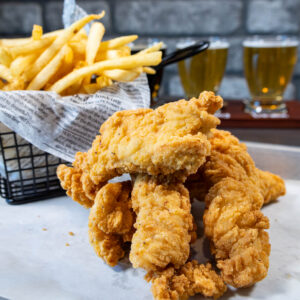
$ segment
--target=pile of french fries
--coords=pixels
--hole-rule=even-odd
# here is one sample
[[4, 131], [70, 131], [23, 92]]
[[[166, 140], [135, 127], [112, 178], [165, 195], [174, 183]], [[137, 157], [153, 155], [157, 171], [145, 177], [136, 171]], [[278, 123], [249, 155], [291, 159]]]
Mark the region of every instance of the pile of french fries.
[[[137, 35], [124, 36], [108, 40], [102, 41], [105, 31], [103, 24], [97, 21], [105, 15], [104, 11], [99, 14], [86, 16], [65, 29], [43, 34], [43, 28], [37, 25], [33, 26], [32, 36], [28, 38], [10, 39], [0, 39], [0, 89], [5, 91], [20, 90], [37, 90], [54, 91], [64, 96], [81, 93], [90, 94], [110, 85], [115, 81], [126, 82], [136, 79], [142, 72], [154, 74], [155, 70], [150, 67], [160, 64], [162, 55], [160, 49], [163, 43], [158, 43], [151, 47], [131, 56], [131, 48], [127, 45], [137, 39]], [[93, 20], [88, 36], [84, 29], [85, 25]]]

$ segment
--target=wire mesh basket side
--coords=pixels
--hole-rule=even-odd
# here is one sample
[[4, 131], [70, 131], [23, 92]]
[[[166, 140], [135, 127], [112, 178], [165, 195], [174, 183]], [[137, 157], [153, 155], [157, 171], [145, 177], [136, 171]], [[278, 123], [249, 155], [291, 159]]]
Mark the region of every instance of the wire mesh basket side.
[[13, 204], [20, 204], [49, 198], [65, 194], [61, 187], [56, 175], [56, 169], [59, 164], [64, 163], [62, 160], [52, 155], [40, 150], [22, 138], [12, 131], [8, 131], [6, 132], [0, 132], [0, 143], [2, 163], [0, 165], [1, 169], [0, 182], [0, 189], [1, 197], [5, 198], [8, 203]]

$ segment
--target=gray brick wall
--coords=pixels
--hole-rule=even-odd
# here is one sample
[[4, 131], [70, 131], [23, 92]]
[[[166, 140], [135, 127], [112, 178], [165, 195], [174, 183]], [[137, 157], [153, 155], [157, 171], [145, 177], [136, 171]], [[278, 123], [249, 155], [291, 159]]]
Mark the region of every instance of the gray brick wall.
[[[163, 40], [168, 45], [168, 51], [173, 51], [178, 40], [189, 37], [196, 39], [202, 39], [212, 35], [226, 37], [230, 43], [229, 53], [225, 75], [220, 90], [220, 94], [227, 98], [238, 99], [248, 97], [247, 85], [243, 76], [243, 56], [242, 41], [247, 37], [258, 34], [270, 35], [281, 34], [300, 38], [300, 0], [105, 0], [82, 0], [76, 2], [89, 12], [98, 12], [103, 9], [107, 11], [103, 21], [106, 27], [108, 36], [113, 36], [133, 33], [137, 33], [143, 41], [149, 38], [157, 38]], [[30, 33], [33, 24], [42, 24], [47, 32], [62, 27], [61, 17], [63, 1], [46, 1], [40, 0], [6, 1], [0, 0], [0, 36], [4, 37], [11, 36], [24, 36]], [[183, 92], [177, 70], [177, 66], [173, 65], [165, 69], [163, 85], [161, 90], [163, 94], [182, 96]], [[300, 98], [300, 59], [299, 59], [292, 82], [286, 92], [286, 99]]]

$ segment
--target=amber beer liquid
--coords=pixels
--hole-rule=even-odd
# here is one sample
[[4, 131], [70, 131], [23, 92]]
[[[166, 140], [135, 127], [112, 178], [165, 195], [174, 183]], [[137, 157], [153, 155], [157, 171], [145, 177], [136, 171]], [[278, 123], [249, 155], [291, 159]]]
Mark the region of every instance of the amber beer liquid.
[[[183, 60], [178, 63], [178, 68], [181, 81], [184, 90], [186, 94], [189, 98], [198, 96], [203, 90], [213, 91], [216, 93], [218, 92], [224, 73], [226, 65], [229, 43], [225, 41], [211, 41], [209, 48], [205, 51], [198, 54], [189, 59]], [[176, 48], [180, 48], [187, 45], [183, 45], [179, 44]]]
[[270, 112], [285, 109], [285, 106], [283, 102], [283, 95], [286, 88], [292, 77], [294, 67], [297, 61], [297, 52], [298, 42], [294, 40], [275, 40], [251, 40], [243, 42], [244, 50], [244, 70], [250, 93], [252, 99], [249, 104], [251, 109], [257, 112]]

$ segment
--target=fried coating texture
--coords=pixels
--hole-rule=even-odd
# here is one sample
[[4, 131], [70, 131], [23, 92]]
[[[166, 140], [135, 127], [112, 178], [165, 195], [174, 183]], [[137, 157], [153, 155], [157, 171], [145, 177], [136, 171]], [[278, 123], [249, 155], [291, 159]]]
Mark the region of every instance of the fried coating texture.
[[281, 196], [285, 195], [286, 191], [285, 184], [282, 178], [272, 173], [267, 171], [263, 171], [258, 169], [259, 175], [260, 190], [264, 198], [264, 204], [267, 204], [274, 201]]
[[135, 221], [135, 216], [131, 206], [130, 194], [131, 192], [131, 184], [130, 180], [125, 182], [109, 183], [104, 186], [97, 194], [95, 201], [97, 203], [94, 209], [94, 214], [97, 219], [97, 223], [99, 228], [106, 233], [123, 234], [130, 232], [133, 226], [133, 222]]
[[190, 250], [191, 232], [193, 232], [193, 220], [190, 212], [191, 208], [189, 196], [187, 189], [180, 183], [160, 183], [156, 178], [146, 175], [138, 175], [134, 182], [132, 193], [132, 205], [137, 217], [135, 225], [136, 231], [133, 236], [130, 256], [130, 260], [135, 268], [141, 267], [148, 271], [166, 267], [168, 264], [172, 264], [177, 268], [184, 264], [188, 258]]
[[221, 275], [225, 282], [237, 288], [242, 287], [250, 286], [266, 277], [269, 265], [270, 247], [268, 233], [263, 230], [269, 228], [269, 223], [268, 218], [261, 213], [260, 209], [263, 204], [263, 198], [258, 188], [250, 181], [240, 181], [228, 177], [221, 180], [212, 187], [205, 198], [206, 208], [203, 219], [204, 223], [206, 236], [211, 239], [212, 245], [212, 251], [215, 256], [217, 262], [217, 266], [221, 271]]
[[[262, 279], [268, 274], [270, 248], [268, 234], [263, 230], [269, 228], [269, 221], [260, 211], [265, 199], [274, 197], [276, 191], [270, 196], [265, 193], [266, 186], [262, 185], [260, 173], [247, 151], [246, 146], [228, 132], [219, 130], [212, 130], [213, 135], [210, 140], [212, 148], [211, 153], [206, 163], [202, 166], [197, 174], [191, 178], [191, 182], [187, 184], [192, 190], [192, 195], [205, 198], [206, 206], [204, 217], [205, 234], [212, 242], [212, 251], [215, 256], [218, 267], [225, 282], [235, 287], [249, 286]], [[197, 180], [200, 185], [197, 196]]]
[[123, 257], [125, 253], [122, 247], [122, 240], [121, 236], [114, 234], [107, 234], [98, 228], [97, 224], [91, 221], [89, 223], [89, 238], [90, 242], [93, 247], [96, 254], [105, 261], [108, 265], [113, 266], [117, 265], [118, 261]]
[[[82, 172], [81, 170], [66, 166], [67, 165], [59, 165], [57, 169], [57, 175], [60, 181], [62, 188], [66, 190], [66, 194], [72, 198], [75, 201], [87, 208], [89, 208], [93, 205], [94, 201], [86, 195], [85, 191], [83, 189], [82, 176]], [[87, 181], [87, 178], [85, 178], [85, 181]]]
[[247, 151], [247, 147], [229, 132], [221, 130], [212, 129], [212, 137], [210, 138], [211, 146], [211, 153], [206, 162], [198, 171], [197, 174], [190, 176], [185, 184], [189, 190], [192, 198], [196, 198], [203, 201], [206, 194], [207, 194], [210, 187], [224, 178], [229, 177], [241, 181], [250, 181], [259, 188], [264, 199], [264, 205], [275, 200], [280, 196], [285, 195], [285, 188], [284, 181], [278, 176], [269, 172], [266, 172], [256, 168], [255, 163]]
[[194, 173], [205, 161], [206, 156], [210, 154], [210, 144], [207, 139], [210, 134], [210, 129], [215, 127], [220, 123], [219, 119], [210, 114], [222, 106], [222, 98], [211, 92], [200, 93], [199, 99], [195, 98], [188, 101], [182, 100], [164, 105], [154, 110], [150, 109], [142, 109], [116, 112], [100, 127], [100, 134], [97, 138], [87, 156], [87, 162], [86, 166], [93, 181], [97, 184], [124, 173], [145, 173], [156, 176], [172, 174], [172, 177], [185, 181], [187, 175]]
[[129, 182], [110, 183], [105, 185], [97, 194], [93, 205], [90, 211], [89, 220], [89, 240], [97, 255], [103, 259], [108, 265], [115, 266], [124, 255], [123, 244], [125, 242], [131, 240], [133, 232], [132, 231], [132, 226], [135, 217], [130, 204], [130, 191], [131, 187]]
[[149, 272], [146, 276], [146, 281], [152, 281], [152, 291], [153, 295], [156, 300], [177, 300], [186, 299], [197, 294], [201, 294], [207, 297], [212, 297], [216, 299], [223, 295], [226, 292], [227, 288], [222, 279], [212, 268], [210, 264], [203, 265], [194, 260], [185, 264], [177, 270], [171, 266], [160, 272]]
[[57, 171], [57, 175], [60, 181], [62, 188], [66, 190], [67, 195], [71, 197], [75, 201], [87, 208], [89, 208], [93, 205], [95, 197], [97, 193], [105, 183], [100, 183], [96, 185], [91, 179], [88, 173], [83, 172], [83, 170], [79, 167], [82, 165], [86, 158], [87, 153], [77, 152], [73, 166], [74, 167], [69, 167], [63, 164], [58, 166]]

